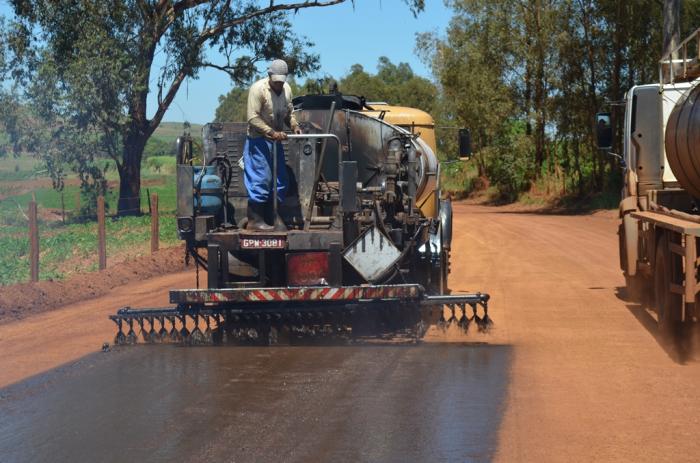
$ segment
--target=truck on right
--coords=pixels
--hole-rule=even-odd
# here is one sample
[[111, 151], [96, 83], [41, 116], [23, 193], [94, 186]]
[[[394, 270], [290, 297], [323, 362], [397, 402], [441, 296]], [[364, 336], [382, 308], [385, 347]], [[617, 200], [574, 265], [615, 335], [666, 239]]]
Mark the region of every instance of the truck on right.
[[[625, 95], [622, 152], [624, 182], [619, 210], [619, 246], [620, 266], [625, 278], [628, 297], [654, 308], [657, 315], [659, 331], [663, 336], [675, 336], [684, 325], [700, 319], [700, 308], [698, 275], [700, 235], [700, 28], [659, 61], [659, 83], [633, 86]], [[610, 113], [598, 113], [595, 118], [598, 148], [611, 150], [613, 135]]]

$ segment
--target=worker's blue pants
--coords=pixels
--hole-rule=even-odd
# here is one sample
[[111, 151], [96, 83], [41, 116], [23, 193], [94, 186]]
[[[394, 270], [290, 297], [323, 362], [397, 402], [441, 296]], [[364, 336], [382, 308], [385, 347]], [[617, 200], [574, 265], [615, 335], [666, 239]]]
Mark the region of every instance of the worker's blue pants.
[[[264, 137], [247, 137], [243, 150], [244, 162], [244, 181], [248, 194], [249, 200], [259, 203], [264, 203], [272, 199], [272, 169], [273, 165], [272, 156], [273, 141], [269, 140]], [[277, 142], [277, 187], [278, 201], [283, 202], [288, 184], [287, 171], [286, 171], [284, 150], [281, 142]]]

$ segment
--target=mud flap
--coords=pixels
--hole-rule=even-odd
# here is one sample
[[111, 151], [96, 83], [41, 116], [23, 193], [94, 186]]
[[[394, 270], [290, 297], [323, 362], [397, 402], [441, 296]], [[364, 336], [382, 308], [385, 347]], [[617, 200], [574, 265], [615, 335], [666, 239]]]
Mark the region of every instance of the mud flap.
[[628, 276], [635, 276], [637, 272], [638, 248], [638, 220], [632, 217], [631, 214], [625, 214], [623, 218], [626, 258], [627, 258], [626, 267], [626, 272]]

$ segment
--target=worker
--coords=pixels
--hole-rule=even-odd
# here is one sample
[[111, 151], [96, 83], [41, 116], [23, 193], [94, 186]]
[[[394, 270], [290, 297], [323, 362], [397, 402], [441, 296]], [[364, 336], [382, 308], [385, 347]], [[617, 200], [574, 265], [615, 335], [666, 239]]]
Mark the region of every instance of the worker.
[[272, 218], [274, 225], [265, 222], [265, 207], [272, 208], [273, 158], [273, 143], [277, 145], [277, 195], [279, 203], [284, 200], [288, 182], [284, 151], [281, 142], [287, 138], [285, 129], [289, 128], [296, 134], [302, 133], [293, 114], [291, 86], [286, 82], [288, 67], [285, 61], [278, 59], [272, 61], [268, 69], [268, 76], [254, 83], [249, 90], [247, 106], [247, 119], [248, 123], [247, 136], [243, 151], [244, 161], [244, 182], [248, 192], [248, 202], [247, 211], [248, 223], [245, 229], [257, 231], [287, 230], [279, 214]]

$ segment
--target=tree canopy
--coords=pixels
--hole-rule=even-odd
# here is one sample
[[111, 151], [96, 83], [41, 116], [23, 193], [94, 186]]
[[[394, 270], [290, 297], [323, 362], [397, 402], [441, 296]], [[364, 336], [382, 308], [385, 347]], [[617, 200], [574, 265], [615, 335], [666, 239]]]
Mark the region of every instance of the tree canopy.
[[[622, 121], [619, 103], [627, 89], [636, 84], [653, 82], [658, 79], [657, 61], [661, 57], [663, 22], [663, 3], [656, 0], [621, 2], [613, 0], [450, 0], [454, 14], [445, 36], [428, 33], [418, 36], [417, 48], [424, 61], [431, 64], [442, 94], [439, 106], [444, 118], [471, 129], [481, 173], [494, 180], [504, 196], [511, 199], [540, 180], [552, 178], [558, 189], [582, 195], [587, 192], [618, 188], [620, 166], [613, 157], [606, 156], [595, 147], [593, 123], [595, 113], [604, 108], [613, 109], [613, 122], [620, 132]], [[682, 36], [693, 31], [699, 22], [700, 1], [683, 1]], [[513, 153], [517, 153], [518, 166], [514, 164]], [[619, 143], [613, 151], [622, 152]], [[503, 162], [511, 166], [504, 170]]]
[[[289, 63], [292, 72], [299, 76], [318, 68], [318, 59], [309, 40], [294, 33], [287, 14], [309, 8], [333, 6], [349, 0], [305, 0], [283, 2], [255, 0], [123, 0], [109, 2], [96, 2], [89, 0], [10, 0], [15, 17], [2, 23], [0, 54], [4, 79], [11, 79], [15, 93], [28, 109], [27, 120], [42, 120], [48, 129], [42, 142], [42, 153], [58, 182], [65, 171], [57, 166], [68, 165], [86, 177], [102, 178], [94, 157], [103, 154], [113, 158], [120, 175], [119, 213], [138, 212], [140, 201], [140, 166], [145, 144], [162, 119], [184, 81], [197, 78], [202, 68], [209, 67], [225, 72], [238, 84], [248, 82], [258, 71], [258, 64], [281, 57]], [[149, 90], [154, 90], [158, 105], [154, 116], [148, 119], [146, 112]], [[424, 8], [424, 0], [403, 0], [415, 14]], [[207, 50], [216, 50], [223, 58], [223, 62], [213, 62], [208, 57]], [[153, 65], [156, 54], [164, 55], [164, 65], [158, 68]], [[24, 140], [27, 135], [12, 131], [13, 142]]]
[[[430, 112], [435, 110], [435, 103], [438, 93], [436, 86], [429, 80], [420, 76], [416, 76], [408, 63], [393, 64], [389, 58], [380, 56], [377, 67], [378, 71], [374, 75], [366, 72], [361, 64], [352, 65], [349, 73], [339, 79], [335, 79], [329, 76], [319, 79], [309, 79], [302, 85], [298, 85], [294, 80], [290, 80], [294, 96], [309, 94], [327, 93], [331, 81], [339, 82], [338, 89], [345, 94], [363, 96], [369, 101], [384, 101], [392, 104], [413, 107]], [[240, 86], [234, 86], [227, 94], [219, 97], [219, 105], [216, 111], [216, 121], [235, 121], [240, 122], [246, 120], [247, 89]]]
[[377, 75], [368, 74], [360, 64], [353, 65], [348, 74], [340, 79], [339, 88], [343, 93], [361, 95], [366, 97], [368, 101], [384, 101], [396, 105], [401, 105], [418, 108], [429, 112], [433, 112], [437, 91], [435, 85], [429, 80], [420, 76], [416, 76], [408, 63], [393, 64], [388, 57], [381, 56], [377, 65]]

